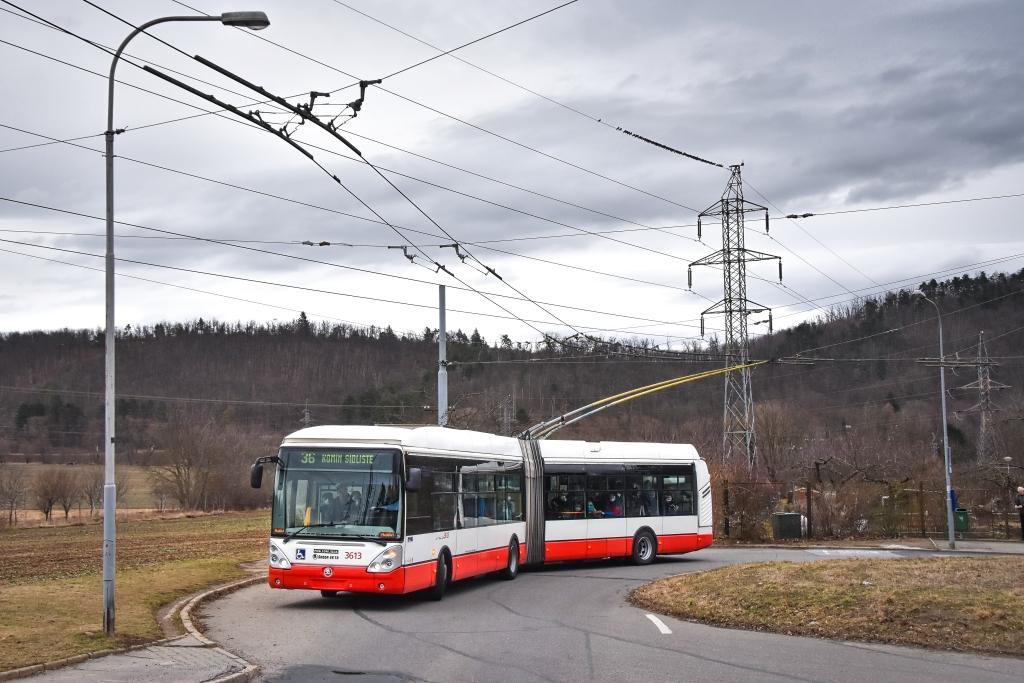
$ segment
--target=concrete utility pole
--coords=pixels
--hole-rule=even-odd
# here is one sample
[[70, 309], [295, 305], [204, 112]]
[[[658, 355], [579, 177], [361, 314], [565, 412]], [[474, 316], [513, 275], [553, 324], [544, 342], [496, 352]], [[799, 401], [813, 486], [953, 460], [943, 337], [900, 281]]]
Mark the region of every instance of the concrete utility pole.
[[948, 424], [946, 402], [945, 369], [947, 365], [944, 353], [944, 347], [941, 310], [936, 302], [920, 290], [915, 290], [911, 295], [929, 302], [936, 309], [938, 328], [938, 344], [939, 354], [938, 361], [940, 385], [940, 399], [943, 445], [943, 459], [946, 488], [946, 499], [945, 503], [947, 522], [948, 544], [950, 550], [955, 549], [955, 533], [953, 504], [953, 494], [951, 456], [948, 438]]
[[[701, 313], [701, 335], [704, 335], [704, 315], [723, 314], [725, 319], [725, 337], [722, 352], [726, 359], [726, 368], [749, 363], [748, 316], [752, 313], [768, 312], [769, 318], [769, 334], [772, 330], [771, 309], [747, 299], [746, 264], [750, 262], [779, 259], [779, 280], [782, 281], [781, 257], [745, 248], [745, 214], [752, 212], [764, 212], [766, 234], [768, 230], [768, 208], [744, 200], [741, 175], [741, 164], [730, 166], [731, 175], [721, 199], [698, 215], [698, 238], [700, 238], [702, 219], [707, 216], [720, 218], [722, 230], [722, 249], [691, 263], [688, 269], [688, 286], [692, 289], [692, 266], [722, 265], [724, 298]], [[725, 374], [723, 433], [723, 460], [730, 461], [738, 452], [744, 455], [751, 469], [756, 459], [755, 424], [750, 371], [746, 368]]]
[[978, 460], [983, 463], [994, 462], [996, 446], [996, 437], [994, 417], [994, 413], [1002, 410], [991, 400], [991, 391], [1005, 389], [1010, 386], [992, 381], [990, 374], [991, 364], [984, 338], [984, 332], [980, 331], [977, 355], [977, 380], [958, 388], [963, 389], [977, 389], [980, 398], [976, 404], [965, 410], [960, 412], [980, 414], [980, 425], [978, 441]]
[[138, 34], [155, 25], [170, 22], [218, 21], [227, 26], [260, 30], [269, 26], [269, 20], [264, 12], [245, 11], [241, 12], [229, 12], [214, 16], [196, 15], [162, 17], [145, 23], [134, 29], [121, 43], [115, 52], [111, 63], [108, 81], [107, 124], [105, 134], [106, 232], [105, 276], [105, 377], [104, 436], [103, 543], [103, 571], [104, 633], [113, 636], [115, 629], [116, 486], [115, 481], [115, 332], [114, 185], [114, 136], [122, 131], [114, 128], [113, 118], [115, 71], [121, 56], [128, 43]]
[[439, 285], [439, 319], [438, 342], [438, 376], [437, 403], [438, 425], [443, 427], [448, 425], [448, 396], [446, 342], [446, 316], [445, 285]]

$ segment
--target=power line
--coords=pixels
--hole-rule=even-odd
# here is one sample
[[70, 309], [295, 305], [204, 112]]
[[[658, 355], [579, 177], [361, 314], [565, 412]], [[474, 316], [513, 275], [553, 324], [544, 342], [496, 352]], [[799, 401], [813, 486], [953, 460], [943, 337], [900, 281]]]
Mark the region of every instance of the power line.
[[[118, 398], [123, 399], [195, 403], [211, 403], [275, 407], [280, 406], [285, 407], [306, 406], [306, 402], [297, 403], [278, 401], [266, 401], [172, 396], [137, 394], [129, 394], [118, 392]], [[7, 386], [0, 386], [0, 390], [24, 393], [59, 394], [71, 396], [90, 396], [101, 397], [105, 394], [99, 392], [64, 389], [40, 389], [27, 387]], [[378, 404], [348, 404], [308, 403], [310, 407], [327, 408], [376, 408], [399, 409], [422, 408], [422, 404], [407, 405], [403, 404], [392, 405]]]
[[[376, 85], [377, 89], [399, 99], [503, 141], [562, 164], [634, 191], [696, 213], [696, 209], [614, 178], [549, 153], [512, 138], [433, 107], [380, 85]], [[331, 69], [355, 80], [355, 82], [331, 91], [331, 93], [359, 84], [363, 80], [350, 73], [275, 42], [252, 32], [246, 32], [247, 35], [276, 46], [290, 53]], [[188, 7], [199, 14], [205, 14], [198, 9]], [[175, 0], [179, 5], [189, 7], [183, 3]]]
[[[436, 311], [436, 305], [416, 303], [311, 287], [228, 274], [192, 268], [188, 268], [120, 257], [115, 257], [116, 261], [138, 265], [230, 280], [320, 294], [344, 297], [421, 309]], [[5, 243], [95, 258], [104, 258], [103, 254], [97, 254], [75, 250], [14, 240], [0, 239], [0, 243]], [[523, 322], [523, 318], [513, 315], [504, 315], [452, 308], [448, 308], [449, 312], [475, 316]], [[609, 331], [604, 328], [579, 325], [580, 328], [595, 331]], [[527, 323], [554, 325], [552, 321], [531, 320]]]
[[[561, 102], [549, 96], [545, 95], [458, 56], [451, 54], [455, 50], [444, 51], [439, 47], [347, 4], [339, 0], [334, 0], [334, 2], [366, 18], [401, 34], [417, 42], [440, 52], [422, 63], [445, 56], [450, 56], [464, 64], [515, 87], [599, 124], [665, 150], [690, 159], [724, 169], [722, 164], [682, 151], [639, 134], [607, 122], [603, 119]], [[390, 75], [396, 75], [406, 69]]]
[[[347, 320], [316, 312], [290, 308], [260, 301], [192, 287], [185, 286], [125, 273], [115, 273], [119, 277], [136, 280], [145, 282], [208, 295], [235, 301], [268, 307], [293, 313], [305, 313], [310, 316], [343, 323], [356, 327], [366, 329], [373, 327], [373, 325]], [[53, 259], [8, 249], [0, 248], [0, 252], [2, 252], [57, 264], [103, 273], [104, 269], [57, 259]]]
[[[877, 286], [879, 283], [873, 279], [829, 247], [808, 231], [796, 220], [786, 215], [787, 219], [805, 234], [830, 253], [860, 275], [873, 284]], [[769, 199], [747, 180], [747, 185], [770, 206], [781, 214], [786, 214], [782, 210]], [[780, 246], [786, 247], [780, 242]]]

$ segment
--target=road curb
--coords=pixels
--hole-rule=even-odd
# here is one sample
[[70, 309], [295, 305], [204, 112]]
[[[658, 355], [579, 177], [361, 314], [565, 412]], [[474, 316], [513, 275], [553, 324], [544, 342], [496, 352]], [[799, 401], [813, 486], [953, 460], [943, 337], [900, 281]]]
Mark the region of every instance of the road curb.
[[179, 618], [187, 633], [207, 647], [219, 652], [236, 661], [242, 666], [242, 670], [207, 682], [208, 683], [240, 683], [253, 680], [259, 672], [259, 666], [241, 657], [222, 648], [214, 641], [208, 638], [197, 626], [192, 617], [192, 612], [207, 601], [235, 591], [247, 586], [257, 584], [265, 580], [264, 575], [256, 575], [228, 584], [215, 587], [192, 598], [179, 610]]
[[932, 541], [934, 548], [923, 548], [907, 546], [899, 547], [871, 546], [847, 546], [813, 545], [763, 544], [735, 544], [711, 546], [717, 549], [751, 549], [756, 548], [790, 550], [844, 550], [863, 551], [868, 550], [898, 552], [908, 551], [933, 553], [937, 552], [953, 554], [984, 554], [1021, 555], [1021, 552], [1002, 550], [997, 548], [991, 549], [974, 549], [958, 548], [954, 549], [940, 548]]
[[167, 644], [187, 636], [191, 636], [200, 641], [204, 647], [214, 649], [235, 660], [243, 667], [242, 671], [233, 673], [206, 683], [239, 683], [252, 680], [260, 670], [258, 666], [222, 648], [215, 642], [206, 637], [196, 626], [191, 617], [191, 612], [207, 600], [212, 599], [241, 588], [261, 582], [266, 577], [259, 575], [211, 588], [185, 601], [181, 601], [183, 605], [177, 610], [186, 634], [156, 640], [121, 648], [101, 650], [68, 657], [0, 672], [0, 682], [18, 679], [100, 658]]

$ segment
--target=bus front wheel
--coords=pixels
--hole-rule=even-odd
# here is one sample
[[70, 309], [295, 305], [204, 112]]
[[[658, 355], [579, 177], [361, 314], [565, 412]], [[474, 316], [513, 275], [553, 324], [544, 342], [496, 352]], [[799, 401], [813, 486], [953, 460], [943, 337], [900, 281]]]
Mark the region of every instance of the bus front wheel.
[[445, 554], [443, 553], [438, 556], [434, 586], [429, 589], [429, 596], [432, 600], [439, 601], [444, 597], [449, 579], [449, 566]]
[[499, 577], [504, 580], [514, 580], [518, 574], [520, 564], [519, 549], [519, 544], [516, 538], [513, 538], [510, 543], [508, 553], [508, 560], [506, 568], [499, 572]]
[[632, 557], [633, 563], [637, 565], [646, 565], [652, 563], [656, 555], [656, 542], [652, 533], [646, 530], [639, 533], [634, 539]]

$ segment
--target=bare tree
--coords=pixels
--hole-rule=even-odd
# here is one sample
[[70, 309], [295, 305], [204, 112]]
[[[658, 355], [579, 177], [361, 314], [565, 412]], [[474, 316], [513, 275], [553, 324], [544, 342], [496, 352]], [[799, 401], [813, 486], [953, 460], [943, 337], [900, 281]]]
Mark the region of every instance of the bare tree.
[[0, 507], [8, 512], [7, 521], [8, 526], [17, 525], [17, 513], [24, 503], [27, 495], [25, 477], [20, 469], [5, 465], [0, 468]]
[[102, 506], [102, 502], [104, 483], [104, 471], [101, 465], [87, 468], [82, 474], [81, 479], [81, 490], [82, 496], [88, 504], [90, 512], [90, 517], [94, 516], [97, 509]]
[[81, 490], [79, 477], [77, 472], [72, 472], [63, 468], [57, 471], [56, 484], [54, 491], [56, 495], [56, 501], [63, 510], [65, 517], [65, 521], [69, 519], [70, 510], [76, 503], [79, 499]]
[[33, 492], [36, 509], [43, 513], [45, 521], [50, 521], [52, 512], [60, 494], [62, 471], [57, 469], [46, 468], [36, 474], [33, 484]]

